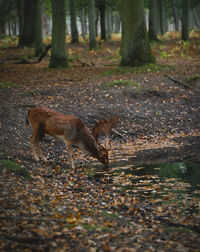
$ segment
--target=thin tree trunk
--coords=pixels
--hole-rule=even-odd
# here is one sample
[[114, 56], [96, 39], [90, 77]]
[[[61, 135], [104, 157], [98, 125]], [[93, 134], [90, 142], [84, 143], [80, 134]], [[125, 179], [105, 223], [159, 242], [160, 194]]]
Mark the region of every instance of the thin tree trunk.
[[193, 15], [196, 28], [199, 28], [200, 26], [198, 17], [195, 9], [192, 9], [192, 13]]
[[55, 0], [51, 0], [52, 4], [52, 44], [51, 57], [49, 66], [52, 68], [63, 68], [68, 67], [68, 65], [66, 53], [66, 19], [65, 4], [65, 0], [58, 0], [60, 1]]
[[34, 44], [35, 52], [35, 56], [39, 56], [43, 51], [43, 47], [42, 32], [42, 19], [41, 21], [42, 15], [41, 9], [42, 5], [42, 1], [41, 0], [37, 0], [36, 7], [35, 5], [36, 10], [35, 21], [35, 37]]
[[96, 38], [98, 35], [98, 26], [99, 18], [99, 14], [97, 10], [96, 15], [95, 22], [95, 26]]
[[76, 21], [76, 15], [75, 11], [74, 0], [70, 0], [70, 16], [71, 24], [70, 22], [71, 26], [71, 42], [72, 44], [77, 43], [79, 42], [78, 37], [78, 33]]
[[86, 12], [85, 7], [83, 4], [81, 7], [80, 16], [81, 28], [82, 34], [82, 36], [85, 40], [85, 36], [87, 32], [86, 21]]
[[160, 10], [160, 24], [161, 34], [163, 35], [168, 29], [168, 25], [167, 21], [165, 8], [163, 0], [159, 0]]
[[159, 16], [158, 13], [158, 0], [149, 0], [149, 31], [148, 36], [149, 34], [149, 39], [152, 41], [158, 41], [158, 37], [157, 36], [159, 32], [160, 22]]
[[179, 29], [178, 21], [176, 12], [176, 8], [175, 5], [174, 0], [171, 0], [172, 4], [172, 10], [174, 21], [175, 26], [175, 30], [178, 31]]
[[42, 5], [42, 24], [43, 36], [46, 37], [49, 33], [49, 29], [47, 19], [46, 11], [43, 3]]
[[182, 40], [189, 40], [189, 0], [182, 0]]
[[28, 1], [30, 0], [24, 0], [24, 21], [22, 30], [22, 34], [20, 44], [20, 46], [32, 46], [34, 42], [35, 34], [35, 13], [36, 7], [35, 9], [36, 2], [37, 0]]
[[96, 49], [96, 38], [95, 21], [95, 4], [94, 0], [89, 0], [89, 9], [88, 13], [89, 17], [89, 48], [90, 50], [95, 49]]
[[106, 14], [105, 4], [103, 4], [100, 9], [100, 17], [101, 31], [101, 40], [102, 40], [106, 41], [107, 37], [106, 39], [106, 27], [105, 22], [106, 24], [105, 19], [105, 12]]
[[110, 40], [111, 40], [112, 34], [112, 11], [110, 7], [109, 6], [106, 10], [106, 19], [107, 23], [106, 21], [107, 25], [107, 30], [106, 28], [107, 32], [107, 39]]

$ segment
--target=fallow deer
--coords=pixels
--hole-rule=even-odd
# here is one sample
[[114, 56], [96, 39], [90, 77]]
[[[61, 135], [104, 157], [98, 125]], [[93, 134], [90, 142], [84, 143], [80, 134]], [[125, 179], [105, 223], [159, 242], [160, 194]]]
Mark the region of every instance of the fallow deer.
[[92, 131], [93, 137], [94, 135], [96, 142], [98, 139], [101, 131], [105, 132], [104, 133], [106, 138], [106, 148], [108, 148], [109, 144], [109, 136], [111, 132], [111, 131], [115, 125], [116, 125], [119, 120], [119, 117], [115, 115], [116, 116], [113, 116], [107, 119], [101, 119], [95, 126]]
[[102, 146], [97, 141], [92, 134], [90, 134], [83, 122], [78, 117], [71, 115], [64, 115], [56, 111], [43, 107], [36, 107], [28, 110], [26, 117], [26, 121], [27, 127], [31, 123], [33, 130], [33, 134], [31, 138], [32, 147], [32, 151], [34, 156], [36, 160], [39, 160], [39, 156], [45, 161], [47, 161], [39, 145], [39, 141], [42, 139], [45, 134], [48, 134], [64, 141], [68, 149], [68, 159], [71, 163], [72, 168], [75, 168], [74, 161], [72, 155], [72, 144], [78, 147], [89, 155], [95, 158], [99, 161], [104, 165], [106, 169], [109, 167], [108, 151]]

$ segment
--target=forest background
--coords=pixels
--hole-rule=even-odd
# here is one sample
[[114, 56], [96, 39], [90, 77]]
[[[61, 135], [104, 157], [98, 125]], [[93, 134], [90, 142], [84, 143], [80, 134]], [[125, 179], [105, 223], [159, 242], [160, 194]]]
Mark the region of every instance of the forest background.
[[[13, 0], [0, 0], [0, 171], [0, 250], [5, 251], [186, 251], [198, 251], [200, 244], [200, 207], [199, 203], [200, 191], [200, 137], [199, 133], [200, 119], [199, 107], [200, 69], [200, 3], [196, 0], [169, 1], [151, 0], [147, 1], [133, 0], [114, 1], [110, 0], [67, 1]], [[82, 119], [89, 131], [101, 119], [117, 115], [120, 119], [111, 133], [109, 148], [110, 169], [106, 172], [101, 170], [102, 166], [96, 161], [74, 148], [74, 154], [76, 169], [72, 169], [67, 162], [67, 151], [63, 143], [47, 135], [41, 145], [48, 158], [48, 162], [34, 160], [30, 152], [30, 139], [32, 128], [25, 128], [25, 113], [27, 109], [36, 105], [42, 105], [64, 113], [76, 115]], [[100, 141], [105, 147], [105, 137], [101, 134]]]

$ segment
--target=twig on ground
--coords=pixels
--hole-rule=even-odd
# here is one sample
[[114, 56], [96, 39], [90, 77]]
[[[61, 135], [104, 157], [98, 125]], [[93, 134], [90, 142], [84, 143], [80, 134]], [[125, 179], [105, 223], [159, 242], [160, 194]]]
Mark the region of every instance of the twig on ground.
[[191, 86], [186, 83], [179, 80], [169, 75], [164, 74], [164, 76], [168, 78], [174, 82], [178, 84], [183, 86], [184, 87], [188, 89], [192, 89], [191, 88], [198, 92], [200, 92], [200, 90], [199, 90], [196, 88]]
[[47, 45], [44, 51], [38, 59], [37, 63], [39, 63], [44, 57], [47, 53], [49, 49], [50, 49], [52, 45], [50, 44], [48, 45]]
[[79, 60], [74, 54], [73, 56], [78, 62], [82, 64], [83, 68], [84, 66], [88, 66], [90, 65], [86, 63], [81, 61], [82, 60]]

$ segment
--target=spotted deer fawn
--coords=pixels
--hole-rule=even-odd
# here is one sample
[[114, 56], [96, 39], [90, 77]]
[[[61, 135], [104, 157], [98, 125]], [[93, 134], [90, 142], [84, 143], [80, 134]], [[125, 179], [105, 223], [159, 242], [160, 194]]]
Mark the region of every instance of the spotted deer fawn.
[[98, 140], [101, 130], [105, 134], [106, 140], [106, 148], [108, 148], [109, 144], [109, 136], [111, 132], [111, 131], [115, 125], [116, 125], [119, 120], [119, 117], [117, 116], [113, 116], [107, 119], [101, 119], [95, 126], [92, 131], [93, 136], [94, 136], [96, 141]]
[[99, 161], [104, 165], [106, 170], [109, 166], [108, 151], [102, 146], [97, 141], [92, 134], [90, 134], [83, 122], [78, 117], [71, 115], [64, 115], [56, 111], [43, 107], [36, 107], [28, 110], [26, 116], [26, 121], [27, 127], [31, 123], [33, 130], [33, 134], [31, 138], [32, 147], [32, 151], [34, 156], [36, 160], [39, 160], [39, 157], [45, 161], [47, 161], [39, 145], [39, 141], [43, 138], [45, 134], [48, 134], [64, 141], [67, 147], [68, 151], [68, 160], [71, 164], [72, 168], [75, 168], [74, 161], [72, 155], [72, 144], [78, 147], [89, 155], [95, 158]]

